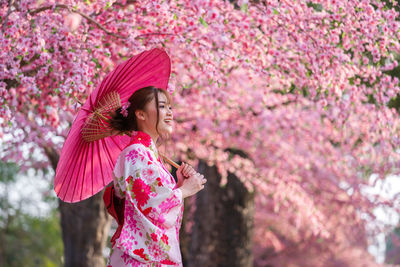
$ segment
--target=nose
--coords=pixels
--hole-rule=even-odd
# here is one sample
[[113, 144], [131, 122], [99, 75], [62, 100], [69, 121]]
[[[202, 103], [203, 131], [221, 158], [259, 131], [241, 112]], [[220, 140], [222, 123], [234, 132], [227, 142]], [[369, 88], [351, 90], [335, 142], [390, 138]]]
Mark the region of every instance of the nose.
[[173, 114], [172, 109], [170, 108], [169, 107], [167, 114], [171, 116], [172, 118]]

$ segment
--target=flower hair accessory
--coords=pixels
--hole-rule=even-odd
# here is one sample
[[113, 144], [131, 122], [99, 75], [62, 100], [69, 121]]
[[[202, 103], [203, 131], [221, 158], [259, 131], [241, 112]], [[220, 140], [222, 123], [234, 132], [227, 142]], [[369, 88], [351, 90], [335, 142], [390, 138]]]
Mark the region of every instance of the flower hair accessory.
[[124, 104], [121, 108], [121, 109], [120, 113], [125, 117], [129, 116], [128, 115], [128, 111], [127, 110], [129, 107], [131, 103], [128, 101], [128, 102]]

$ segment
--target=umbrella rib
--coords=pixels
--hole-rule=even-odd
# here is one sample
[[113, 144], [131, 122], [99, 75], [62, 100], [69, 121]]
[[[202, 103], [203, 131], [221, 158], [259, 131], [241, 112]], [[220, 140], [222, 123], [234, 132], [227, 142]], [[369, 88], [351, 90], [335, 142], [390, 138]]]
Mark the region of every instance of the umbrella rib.
[[[64, 200], [70, 188], [70, 186], [72, 179], [70, 178], [68, 182], [67, 188], [63, 197]], [[75, 156], [79, 151], [79, 149], [75, 149], [74, 154], [69, 158], [71, 159], [68, 163], [76, 159]], [[69, 167], [67, 172], [64, 178], [68, 176], [70, 170], [71, 171], [72, 171], [71, 175], [69, 176], [73, 176], [74, 172], [74, 168]], [[78, 145], [78, 147], [82, 145], [82, 139], [81, 139]], [[81, 154], [77, 156], [80, 158], [83, 155]], [[64, 166], [69, 166], [70, 164], [66, 165]], [[65, 179], [64, 180], [65, 182]]]
[[[150, 77], [152, 76], [149, 74], [146, 75], [148, 76], [142, 75], [140, 78], [142, 79], [136, 79], [135, 82], [141, 82], [146, 80]], [[134, 70], [138, 72], [141, 70], [145, 68], [145, 66], [144, 66], [139, 70]], [[126, 83], [130, 83], [131, 81], [132, 80], [127, 80]], [[146, 67], [148, 67], [147, 65]]]
[[[83, 149], [80, 151], [82, 151], [79, 156], [78, 162], [81, 162], [81, 160], [83, 157], [84, 153], [83, 153], [86, 149], [87, 143], [84, 143], [83, 145]], [[75, 183], [73, 191], [71, 197], [71, 202], [73, 202], [73, 199], [75, 192], [77, 184], [77, 179], [75, 179]], [[81, 164], [79, 164], [79, 168], [76, 176], [78, 177], [80, 172], [81, 166]], [[75, 172], [71, 173], [74, 174], [74, 173]], [[69, 185], [68, 188], [70, 188]]]
[[82, 181], [81, 186], [80, 199], [82, 199], [83, 186], [86, 174], [87, 159], [88, 157], [89, 151], [91, 146], [89, 145], [88, 145], [85, 150], [86, 154], [85, 152], [85, 160], [81, 162], [84, 162], [83, 169]]
[[[108, 127], [108, 125], [101, 121], [97, 120], [96, 122], [98, 123], [94, 123], [90, 121], [86, 122], [86, 125], [90, 125], [96, 127], [103, 127], [101, 126], [109, 128]], [[87, 131], [86, 129], [85, 127], [85, 131]]]
[[111, 157], [110, 159], [110, 152], [106, 144], [105, 139], [101, 139], [102, 141], [103, 146], [107, 152], [107, 154], [106, 152], [107, 158], [108, 160], [110, 165], [113, 166], [113, 162]]
[[115, 136], [109, 136], [112, 138], [110, 138], [118, 148], [118, 150], [119, 148], [121, 152], [123, 149], [124, 148], [120, 147], [119, 143], [114, 140]]
[[116, 80], [116, 84], [113, 84], [113, 88], [116, 87], [120, 86], [120, 84], [125, 78], [127, 74], [126, 75], [127, 71], [129, 75], [130, 71], [129, 73], [128, 71], [134, 63], [136, 63], [139, 59], [143, 59], [142, 60], [138, 62], [138, 64], [146, 58], [144, 55], [143, 57], [141, 53], [138, 57], [133, 60], [128, 60], [128, 62], [126, 62], [119, 72], [120, 73], [122, 77], [117, 82]]
[[[61, 167], [65, 168], [70, 165], [76, 158], [75, 156], [76, 156], [79, 151], [80, 150], [75, 148], [74, 151], [70, 157], [68, 163], [68, 164], [69, 165], [65, 164]], [[62, 189], [64, 186], [66, 179], [68, 176], [70, 171], [72, 170], [72, 175], [73, 173], [73, 168], [68, 168], [68, 169], [62, 180], [62, 183], [60, 191], [62, 191]], [[65, 200], [65, 198], [69, 190], [69, 186], [71, 182], [72, 179], [70, 179], [69, 178], [67, 187], [62, 199]], [[78, 148], [82, 143], [82, 140], [80, 140], [79, 144], [77, 144]]]
[[[123, 65], [123, 66], [119, 65], [112, 73], [112, 74], [106, 82], [108, 84], [104, 84], [104, 87], [101, 87], [101, 89], [99, 91], [98, 99], [102, 99], [103, 95], [111, 91], [113, 91], [114, 85], [114, 80], [115, 76], [119, 76], [117, 75], [122, 71], [118, 68], [121, 66], [121, 70], [122, 69], [124, 68], [126, 64]], [[109, 89], [107, 90], [103, 89], [105, 88]], [[108, 77], [109, 76], [105, 77], [108, 78]], [[110, 85], [111, 82], [111, 87]]]
[[[92, 160], [90, 162], [90, 167], [91, 173], [90, 171], [92, 183], [92, 190], [91, 195], [93, 195], [93, 184], [94, 174], [93, 170], [94, 158], [94, 145], [90, 148], [92, 148], [91, 153], [91, 158]], [[103, 185], [104, 187], [104, 182]]]
[[105, 184], [104, 179], [103, 167], [101, 163], [100, 150], [100, 146], [99, 142], [96, 142], [97, 150], [97, 154], [99, 162], [101, 174], [103, 182], [103, 184]]
[[[122, 77], [117, 82], [115, 85], [115, 87], [116, 87], [120, 86], [123, 81], [125, 81], [125, 78], [128, 74], [129, 76], [130, 71], [129, 71], [132, 65], [137, 62], [136, 66], [138, 65], [146, 59], [148, 59], [148, 56], [152, 54], [154, 51], [149, 52], [151, 53], [145, 54], [140, 54], [140, 56], [134, 60], [133, 59], [130, 63], [128, 60], [127, 64], [124, 65], [120, 72]], [[145, 67], [144, 65], [141, 69], [137, 70], [135, 68], [135, 72], [137, 72]], [[129, 67], [125, 67], [128, 65], [129, 65]], [[128, 79], [127, 83], [129, 81]]]
[[[57, 173], [61, 171], [61, 169], [65, 169], [64, 164], [62, 166], [60, 159], [59, 162], [58, 161], [56, 172]], [[60, 176], [58, 179], [55, 180], [59, 180], [61, 179], [61, 183], [59, 193], [61, 193], [63, 187], [65, 182], [65, 179], [63, 179], [62, 180]], [[61, 154], [70, 154], [68, 153], [70, 149], [67, 147], [65, 147], [65, 152], [63, 147]], [[66, 159], [70, 161], [74, 159], [71, 156], [70, 158]], [[70, 169], [68, 169], [67, 175], [68, 173]], [[74, 150], [75, 153], [78, 151]], [[65, 173], [63, 177], [67, 176], [65, 175]], [[57, 178], [57, 174], [56, 174], [56, 178]], [[72, 151], [71, 153], [73, 153]]]
[[[104, 154], [106, 154], [106, 157], [108, 160], [109, 156], [108, 154], [109, 152], [106, 145], [105, 144], [105, 140], [103, 139], [101, 139], [101, 143], [103, 148]], [[103, 181], [104, 184], [105, 175], [107, 175], [107, 173], [103, 173], [102, 177]]]
[[[98, 103], [100, 99], [104, 96], [104, 94], [110, 91], [110, 90], [105, 91], [107, 90], [105, 89], [109, 87], [109, 84], [115, 74], [116, 74], [117, 70], [117, 69], [109, 74], [111, 74], [112, 75], [107, 75], [101, 84], [99, 90], [98, 94], [95, 100], [95, 103]], [[103, 92], [104, 91], [106, 92]]]
[[[153, 52], [152, 50], [149, 54], [143, 55], [140, 59], [140, 61], [136, 64], [139, 65], [146, 59], [148, 59], [151, 60], [148, 58]], [[142, 70], [146, 67], [148, 67], [148, 65], [144, 65], [139, 69], [135, 69], [136, 74], [137, 73]], [[123, 75], [125, 75], [121, 80], [120, 78], [120, 83], [124, 82], [123, 81], [128, 82], [129, 82], [129, 78], [127, 81], [125, 81], [126, 71], [125, 71]], [[132, 62], [135, 62], [139, 60], [139, 58], [138, 58]], [[154, 55], [154, 57], [158, 56], [158, 54], [156, 55]], [[118, 86], [120, 85], [119, 83]], [[128, 73], [129, 75], [129, 72]]]

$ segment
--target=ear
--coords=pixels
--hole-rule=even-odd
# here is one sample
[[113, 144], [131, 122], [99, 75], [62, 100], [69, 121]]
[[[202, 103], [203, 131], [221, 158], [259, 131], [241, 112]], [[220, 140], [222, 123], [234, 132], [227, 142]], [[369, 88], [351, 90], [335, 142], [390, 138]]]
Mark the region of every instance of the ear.
[[144, 112], [141, 110], [136, 110], [135, 113], [136, 117], [141, 120], [145, 120]]

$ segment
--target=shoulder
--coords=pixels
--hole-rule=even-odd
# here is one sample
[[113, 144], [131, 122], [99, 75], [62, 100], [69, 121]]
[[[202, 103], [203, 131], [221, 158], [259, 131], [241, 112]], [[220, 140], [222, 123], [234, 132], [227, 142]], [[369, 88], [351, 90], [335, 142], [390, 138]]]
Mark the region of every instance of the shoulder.
[[143, 156], [147, 157], [147, 155], [150, 150], [149, 148], [144, 145], [140, 143], [134, 143], [136, 144], [131, 144], [126, 147], [121, 153], [121, 156], [127, 158], [137, 155], [137, 156], [141, 155], [143, 158]]

